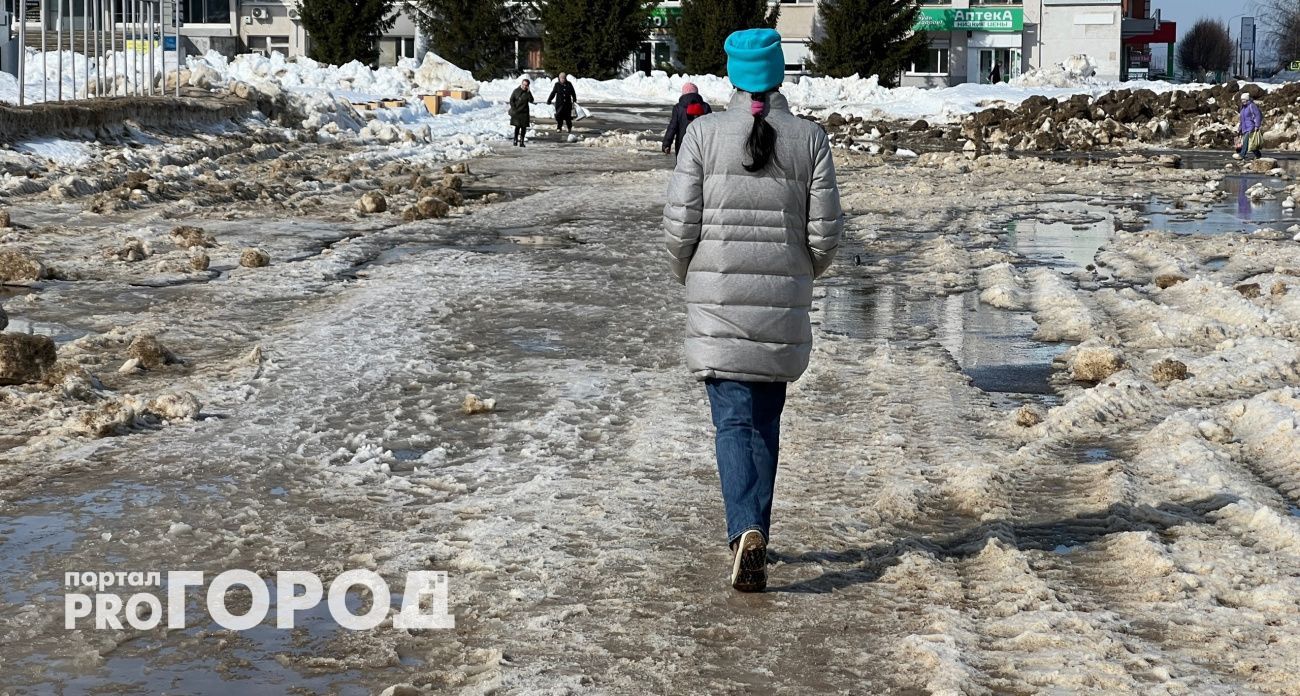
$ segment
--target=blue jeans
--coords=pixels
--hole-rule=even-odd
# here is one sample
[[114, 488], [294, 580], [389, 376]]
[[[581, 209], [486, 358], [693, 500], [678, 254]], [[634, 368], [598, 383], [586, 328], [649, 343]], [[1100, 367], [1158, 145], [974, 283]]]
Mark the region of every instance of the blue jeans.
[[728, 541], [733, 543], [747, 530], [759, 530], [767, 540], [769, 534], [774, 487], [778, 463], [780, 419], [784, 407], [787, 383], [781, 382], [745, 382], [730, 380], [708, 379], [705, 383], [710, 402], [712, 417], [716, 430], [715, 449], [726, 513]]

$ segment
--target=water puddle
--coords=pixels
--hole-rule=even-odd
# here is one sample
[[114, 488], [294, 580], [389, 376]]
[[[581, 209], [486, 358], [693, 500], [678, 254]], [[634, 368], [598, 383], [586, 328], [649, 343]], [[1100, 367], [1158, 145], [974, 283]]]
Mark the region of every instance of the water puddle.
[[0, 582], [4, 588], [0, 594], [8, 606], [19, 606], [28, 602], [33, 594], [31, 586], [25, 581], [36, 572], [40, 558], [49, 555], [57, 555], [69, 552], [78, 536], [73, 530], [73, 516], [66, 513], [50, 513], [46, 514], [31, 514], [0, 518], [0, 545], [4, 558], [4, 567], [0, 569]]
[[[351, 636], [332, 618], [325, 602], [296, 613], [293, 630], [276, 628], [275, 588], [268, 579], [272, 606], [262, 624], [227, 638], [229, 644], [213, 652], [213, 636], [226, 633], [201, 606], [206, 590], [192, 587], [187, 593], [187, 627], [178, 631], [141, 633], [101, 653], [103, 659], [85, 660], [77, 651], [77, 641], [69, 641], [67, 652], [18, 643], [5, 646], [5, 686], [57, 683], [65, 693], [204, 693], [281, 694], [297, 689], [304, 692], [366, 694], [361, 672], [346, 661], [331, 669], [313, 670], [312, 661], [335, 650]], [[63, 611], [63, 571], [75, 569], [60, 562], [75, 556], [90, 570], [135, 567], [131, 541], [136, 519], [152, 519], [159, 507], [203, 505], [202, 494], [220, 495], [218, 488], [234, 480], [222, 478], [173, 490], [137, 483], [111, 482], [84, 493], [65, 495], [53, 492], [5, 507], [0, 522], [0, 603], [20, 610], [7, 616], [5, 630], [61, 630], [62, 620], [46, 628], [47, 613]], [[355, 616], [370, 608], [370, 596], [358, 587], [346, 594], [345, 602]], [[140, 590], [165, 596], [165, 587], [154, 590], [111, 588], [104, 590], [121, 598]], [[402, 606], [401, 584], [390, 584], [392, 607]], [[272, 495], [286, 495], [286, 489], [276, 488]], [[215, 575], [205, 570], [205, 583]]]
[[[310, 609], [295, 611], [293, 629], [281, 629], [276, 626], [276, 586], [267, 580], [270, 604], [266, 619], [256, 627], [234, 634], [221, 652], [198, 657], [189, 649], [211, 643], [211, 636], [226, 633], [221, 626], [211, 621], [191, 622], [185, 629], [162, 636], [147, 632], [118, 646], [96, 667], [69, 660], [50, 661], [46, 655], [32, 655], [14, 660], [13, 667], [48, 676], [55, 675], [67, 693], [197, 693], [282, 694], [286, 691], [361, 695], [373, 692], [358, 684], [359, 672], [345, 668], [310, 669], [310, 662], [328, 653], [344, 633], [332, 617], [324, 600]], [[347, 592], [344, 602], [353, 614], [362, 614], [371, 607], [370, 597], [355, 590]], [[198, 602], [205, 589], [190, 588], [187, 593], [186, 617], [205, 617], [207, 610]], [[400, 608], [404, 596], [393, 590], [390, 605]], [[166, 580], [158, 593], [166, 594]], [[401, 657], [402, 662], [409, 664], [411, 658]], [[276, 655], [279, 659], [267, 659], [267, 655]], [[295, 668], [300, 661], [304, 669]]]
[[[1053, 371], [1053, 360], [1069, 346], [1064, 343], [1046, 343], [1032, 339], [1037, 327], [1030, 313], [1002, 310], [980, 302], [976, 291], [938, 297], [925, 295], [913, 296], [893, 285], [869, 287], [830, 286], [820, 318], [825, 331], [867, 340], [933, 339], [943, 346], [980, 390], [997, 395], [1029, 395], [1048, 402], [1057, 396], [1049, 381]], [[1012, 249], [1031, 261], [1063, 270], [1075, 270], [1091, 264], [1099, 248], [1113, 236], [1116, 228], [1114, 216], [1106, 209], [1084, 203], [1056, 203], [1034, 215], [1010, 220], [1003, 228]], [[994, 399], [1002, 405], [1014, 405], [1016, 400]]]
[[1084, 450], [1083, 457], [1086, 461], [1093, 463], [1109, 460], [1112, 456], [1109, 447], [1092, 447]]
[[548, 226], [533, 226], [513, 228], [501, 228], [500, 233], [500, 239], [513, 245], [538, 249], [550, 249], [571, 247], [582, 243], [580, 239], [571, 232], [565, 231], [565, 225], [550, 225]]
[[48, 568], [47, 558], [68, 554], [77, 542], [91, 533], [90, 527], [99, 525], [108, 520], [121, 518], [133, 508], [146, 510], [163, 498], [157, 488], [134, 484], [106, 489], [100, 489], [71, 497], [42, 497], [32, 499], [24, 504], [20, 514], [0, 514], [0, 584], [6, 604], [21, 605], [51, 590], [57, 584], [55, 578], [38, 578], [40, 568]]
[[1229, 194], [1226, 199], [1211, 206], [1207, 212], [1204, 208], [1176, 209], [1171, 201], [1153, 198], [1139, 208], [1139, 212], [1150, 218], [1145, 229], [1165, 230], [1178, 234], [1230, 234], [1249, 233], [1264, 228], [1285, 229], [1299, 221], [1293, 211], [1285, 209], [1282, 205], [1283, 196], [1278, 193], [1260, 201], [1251, 200], [1248, 194], [1250, 188], [1261, 183], [1279, 192], [1288, 187], [1281, 179], [1263, 175], [1233, 174], [1223, 178], [1220, 188]]
[[900, 340], [917, 337], [916, 329], [928, 329], [980, 389], [991, 393], [1053, 394], [1049, 382], [1053, 360], [1066, 346], [1037, 342], [1029, 338], [1037, 328], [1029, 314], [1000, 310], [979, 302], [977, 293], [971, 292], [943, 297], [910, 297], [894, 286], [884, 285], [865, 289], [845, 287], [830, 288], [820, 318], [823, 328], [828, 332], [866, 340]]
[[1013, 249], [1025, 257], [1055, 268], [1074, 270], [1092, 265], [1098, 249], [1113, 237], [1116, 227], [1114, 217], [1104, 210], [1081, 204], [1076, 206], [1065, 206], [1036, 217], [1013, 220], [1004, 227]]
[[54, 340], [56, 344], [66, 343], [88, 335], [89, 331], [70, 327], [60, 324], [28, 321], [20, 317], [10, 315], [6, 332], [21, 333], [32, 335], [45, 335]]

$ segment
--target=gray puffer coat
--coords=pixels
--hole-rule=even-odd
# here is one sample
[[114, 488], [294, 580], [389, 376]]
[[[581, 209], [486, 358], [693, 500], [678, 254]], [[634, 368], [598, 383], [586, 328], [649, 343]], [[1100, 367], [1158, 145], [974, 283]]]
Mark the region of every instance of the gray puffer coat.
[[770, 95], [767, 119], [777, 133], [776, 157], [765, 171], [747, 173], [745, 143], [753, 124], [748, 93], [737, 92], [726, 111], [697, 118], [686, 132], [664, 210], [665, 239], [674, 274], [686, 285], [687, 315], [686, 357], [689, 370], [699, 379], [715, 378], [745, 381], [795, 381], [808, 366], [812, 337], [809, 317], [814, 279], [830, 267], [841, 239], [843, 219], [829, 141], [820, 125], [794, 116], [780, 93]]

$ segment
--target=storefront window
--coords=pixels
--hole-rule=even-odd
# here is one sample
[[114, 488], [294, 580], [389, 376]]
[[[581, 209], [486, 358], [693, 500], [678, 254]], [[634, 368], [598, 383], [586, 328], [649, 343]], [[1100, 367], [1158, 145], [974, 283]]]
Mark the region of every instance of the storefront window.
[[187, 24], [198, 23], [230, 24], [230, 0], [185, 0], [182, 21]]
[[949, 48], [930, 48], [924, 61], [912, 64], [908, 74], [925, 75], [947, 75], [949, 71]]

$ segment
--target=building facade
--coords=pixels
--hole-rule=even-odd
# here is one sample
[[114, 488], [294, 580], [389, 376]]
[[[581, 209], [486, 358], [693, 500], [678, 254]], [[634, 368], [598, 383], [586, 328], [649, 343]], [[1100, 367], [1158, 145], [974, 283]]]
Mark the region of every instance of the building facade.
[[[638, 49], [629, 66], [630, 70], [648, 73], [653, 70], [678, 71], [684, 68], [673, 33], [676, 24], [681, 20], [681, 0], [665, 0], [656, 7], [652, 16], [652, 29], [646, 40]], [[781, 13], [777, 28], [783, 38], [783, 47], [787, 75], [805, 74], [810, 60], [809, 41], [814, 37], [817, 17], [817, 0], [779, 0]]]
[[[297, 7], [299, 0], [183, 0], [182, 27], [181, 31], [186, 53], [192, 55], [213, 50], [230, 58], [239, 53], [258, 52], [269, 54], [277, 51], [288, 57], [307, 56], [310, 39], [302, 25]], [[418, 33], [411, 9], [402, 4], [393, 27], [380, 39], [380, 65], [394, 65], [401, 58], [415, 56]]]
[[[928, 54], [899, 77], [902, 85], [938, 87], [1012, 79], [1025, 71], [1062, 62], [1073, 55], [1087, 54], [1096, 62], [1098, 78], [1108, 80], [1148, 77], [1152, 43], [1172, 42], [1173, 24], [1151, 16], [1150, 0], [922, 0], [921, 16], [914, 29], [928, 38]], [[241, 52], [280, 52], [289, 57], [307, 54], [309, 39], [298, 17], [297, 0], [183, 0], [183, 35], [188, 53], [212, 50], [231, 56]], [[807, 75], [811, 57], [809, 42], [821, 36], [817, 0], [772, 0], [782, 8], [777, 30], [782, 34], [787, 76]], [[653, 11], [651, 31], [627, 63], [628, 72], [683, 69], [673, 32], [681, 17], [681, 0], [665, 0]], [[412, 16], [417, 9], [402, 3], [395, 24], [380, 41], [380, 65], [390, 65], [426, 50]], [[521, 72], [541, 71], [543, 49], [540, 27], [530, 22], [521, 28], [515, 43], [516, 64]]]
[[[994, 76], [1005, 82], [1030, 69], [1053, 65], [1078, 54], [1087, 54], [1097, 63], [1097, 78], [1115, 80], [1146, 77], [1150, 59], [1150, 43], [1172, 42], [1174, 25], [1151, 15], [1150, 0], [921, 0], [921, 16], [915, 28], [929, 39], [927, 55], [899, 77], [902, 85], [939, 87], [968, 83], [988, 83]], [[788, 75], [803, 74], [810, 60], [808, 42], [820, 36], [817, 8], [820, 0], [781, 0], [782, 14], [778, 27], [784, 38]]]
[[930, 41], [927, 59], [906, 72], [901, 82], [906, 85], [940, 86], [1010, 80], [1029, 70], [1060, 63], [1074, 55], [1087, 54], [1096, 64], [1096, 77], [1105, 80], [1120, 80], [1123, 61], [1123, 0], [1028, 0], [1022, 3], [1003, 0], [925, 0], [917, 30], [925, 32]]

